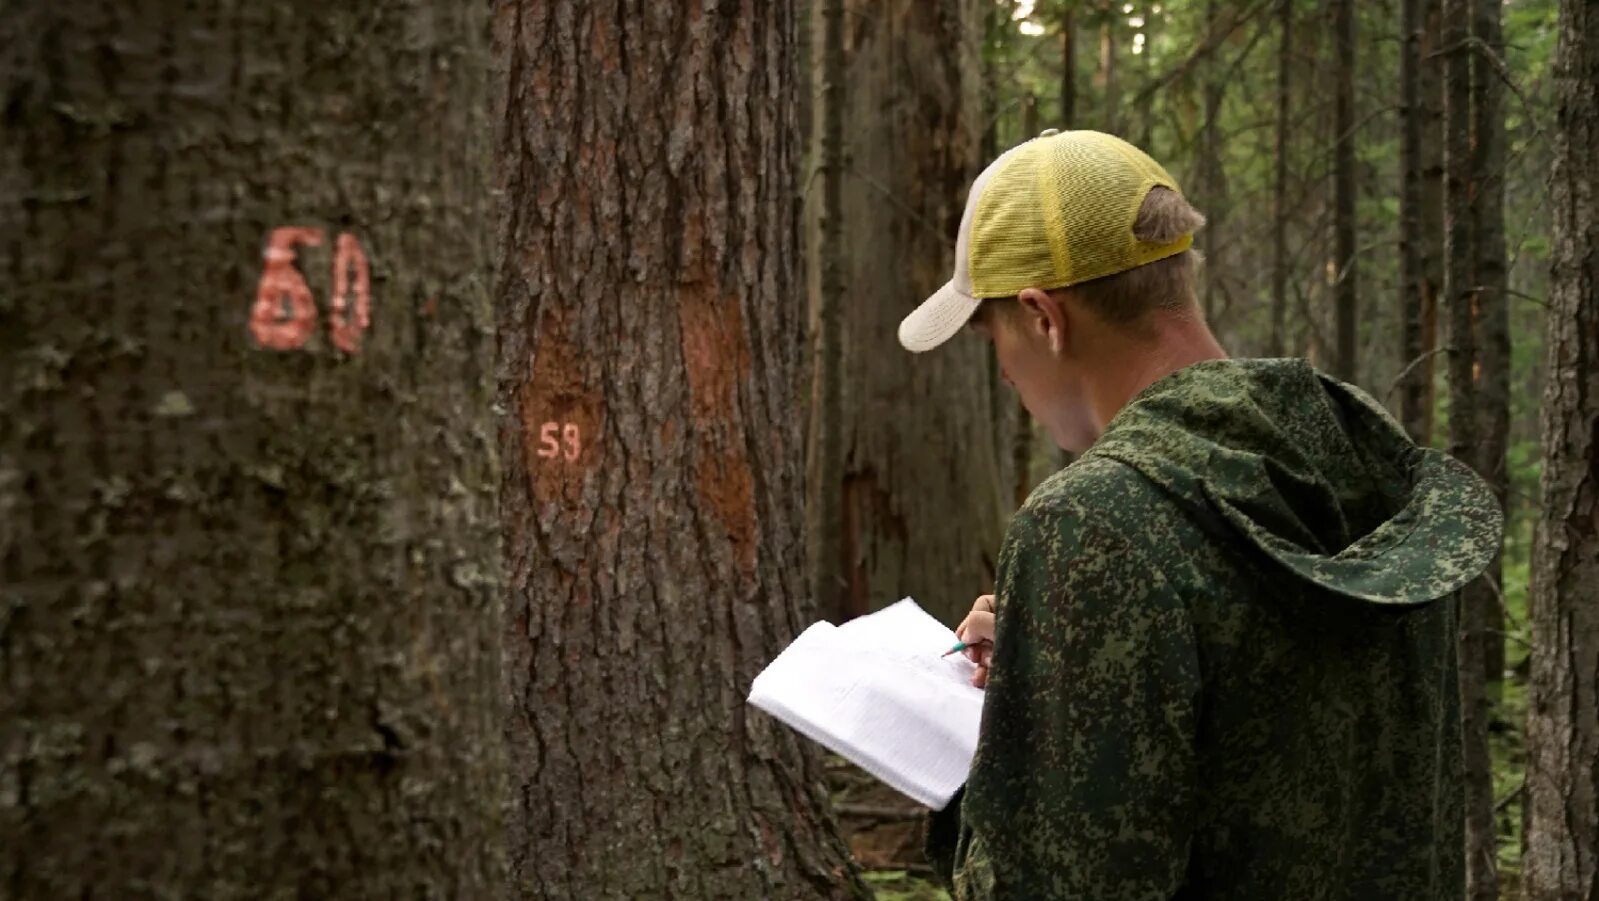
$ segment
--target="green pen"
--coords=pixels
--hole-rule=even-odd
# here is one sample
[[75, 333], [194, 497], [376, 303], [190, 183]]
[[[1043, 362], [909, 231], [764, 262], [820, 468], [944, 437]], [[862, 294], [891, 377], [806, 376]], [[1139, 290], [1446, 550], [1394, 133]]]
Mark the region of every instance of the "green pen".
[[950, 655], [964, 650], [972, 646], [988, 643], [988, 639], [983, 639], [977, 642], [969, 643], [960, 640], [950, 649], [942, 654], [941, 657], [946, 657]]

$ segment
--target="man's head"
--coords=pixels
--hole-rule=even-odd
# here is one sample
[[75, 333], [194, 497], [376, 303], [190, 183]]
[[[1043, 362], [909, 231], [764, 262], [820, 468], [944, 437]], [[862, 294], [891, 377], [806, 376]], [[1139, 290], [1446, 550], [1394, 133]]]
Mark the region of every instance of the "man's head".
[[1070, 132], [1037, 138], [1009, 151], [982, 173], [972, 187], [958, 239], [955, 277], [902, 322], [899, 339], [910, 351], [930, 350], [967, 325], [994, 342], [1004, 377], [1060, 446], [1079, 452], [1092, 444], [1116, 409], [1153, 380], [1196, 359], [1223, 356], [1199, 314], [1193, 289], [1199, 255], [1190, 249], [1193, 234], [1205, 222], [1159, 165], [1124, 141], [1095, 132]]

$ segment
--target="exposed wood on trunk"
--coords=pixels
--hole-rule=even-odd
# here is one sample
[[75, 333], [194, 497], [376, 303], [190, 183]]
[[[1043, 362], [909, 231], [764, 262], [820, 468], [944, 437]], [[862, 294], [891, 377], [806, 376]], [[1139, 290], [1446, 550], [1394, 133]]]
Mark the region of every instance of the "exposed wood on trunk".
[[489, 65], [482, 9], [442, 1], [373, 5], [242, 3], [215, 9], [164, 0], [127, 4], [65, 2], [11, 4], [0, 20], [5, 136], [0, 146], [0, 626], [0, 895], [13, 899], [495, 897], [503, 885], [500, 727], [492, 322], [486, 288], [489, 179], [484, 101]]
[[[505, 467], [502, 514], [509, 586], [504, 623], [512, 782], [508, 807], [512, 898], [866, 898], [829, 808], [816, 746], [744, 703], [752, 679], [815, 615], [806, 590], [802, 517], [805, 306], [796, 295], [797, 144], [793, 10], [782, 3], [701, 8], [665, 2], [640, 10], [613, 0], [501, 0], [495, 29], [506, 77], [499, 159], [506, 208], [499, 251], [500, 406], [508, 412], [499, 440]], [[583, 453], [550, 461], [534, 454], [534, 428], [548, 419], [581, 425]]]

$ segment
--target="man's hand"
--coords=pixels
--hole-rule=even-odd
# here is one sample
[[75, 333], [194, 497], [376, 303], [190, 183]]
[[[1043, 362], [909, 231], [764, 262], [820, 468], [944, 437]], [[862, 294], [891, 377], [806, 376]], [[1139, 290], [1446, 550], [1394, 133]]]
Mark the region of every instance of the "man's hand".
[[972, 684], [979, 688], [985, 687], [992, 654], [995, 629], [995, 616], [994, 595], [982, 595], [975, 601], [971, 611], [955, 630], [956, 637], [969, 646], [962, 652], [979, 667], [972, 678]]

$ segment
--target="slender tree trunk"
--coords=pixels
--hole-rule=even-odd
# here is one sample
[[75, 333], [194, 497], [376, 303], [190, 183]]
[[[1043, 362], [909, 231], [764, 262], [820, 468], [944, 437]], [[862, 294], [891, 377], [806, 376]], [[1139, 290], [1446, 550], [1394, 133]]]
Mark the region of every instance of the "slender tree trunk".
[[819, 280], [817, 295], [813, 446], [815, 482], [808, 492], [811, 512], [809, 526], [812, 573], [812, 595], [820, 612], [837, 622], [849, 615], [841, 537], [843, 524], [841, 490], [844, 453], [842, 441], [842, 309], [845, 292], [842, 208], [844, 87], [843, 0], [819, 0], [822, 26], [819, 108], [822, 122], [816, 131], [820, 139], [816, 153], [822, 189], [816, 227]]
[[[501, 0], [495, 32], [506, 77], [499, 161], [504, 197], [498, 299], [503, 505], [509, 593], [505, 622], [513, 784], [510, 799], [511, 897], [548, 898], [865, 897], [832, 818], [815, 747], [743, 702], [753, 677], [815, 614], [807, 596], [801, 518], [805, 307], [796, 297], [795, 23], [791, 6], [749, 4], [700, 10], [676, 4], [653, 4], [646, 15], [603, 0]], [[543, 437], [553, 428], [556, 454], [544, 453]]]
[[[1481, 49], [1473, 53], [1472, 84], [1473, 187], [1470, 193], [1474, 256], [1472, 282], [1479, 371], [1476, 393], [1478, 469], [1493, 490], [1503, 510], [1508, 496], [1507, 451], [1510, 421], [1510, 334], [1504, 220], [1505, 127], [1502, 107], [1503, 83], [1485, 53], [1503, 58], [1504, 44], [1501, 20], [1501, 0], [1473, 0], [1474, 32]], [[1496, 556], [1487, 575], [1491, 591], [1483, 610], [1484, 675], [1492, 689], [1502, 682], [1505, 663], [1504, 614], [1502, 603], [1502, 560]]]
[[1075, 129], [1077, 100], [1076, 87], [1077, 58], [1074, 21], [1075, 5], [1062, 5], [1060, 27], [1062, 50], [1062, 74], [1059, 97], [1060, 107], [1060, 122], [1058, 127], [1062, 130]]
[[484, 11], [440, 1], [375, 6], [356, 16], [338, 5], [236, 4], [223, 13], [157, 0], [139, 5], [21, 2], [0, 17], [0, 87], [6, 122], [0, 164], [0, 558], [0, 895], [12, 898], [492, 898], [503, 882], [497, 640], [496, 471], [492, 434], [492, 328], [484, 285], [488, 167], [482, 105], [488, 68]]
[[[1445, 294], [1449, 311], [1449, 441], [1451, 453], [1481, 471], [1479, 420], [1475, 403], [1479, 360], [1474, 323], [1472, 216], [1471, 190], [1474, 178], [1470, 118], [1470, 51], [1465, 47], [1472, 0], [1446, 0], [1443, 15], [1446, 30], [1442, 37], [1447, 63], [1445, 78], [1446, 186]], [[1498, 898], [1492, 772], [1488, 743], [1490, 704], [1485, 682], [1487, 609], [1496, 602], [1487, 577], [1474, 580], [1461, 592], [1460, 678], [1466, 790], [1467, 894], [1470, 901], [1493, 901]]]
[[1117, 61], [1117, 45], [1120, 16], [1120, 0], [1108, 0], [1102, 7], [1099, 41], [1099, 58], [1095, 84], [1101, 91], [1100, 104], [1100, 130], [1116, 135], [1120, 126], [1120, 91]]
[[1445, 225], [1444, 214], [1444, 118], [1443, 71], [1447, 60], [1435, 54], [1441, 42], [1441, 18], [1442, 0], [1423, 0], [1423, 26], [1419, 75], [1422, 115], [1422, 191], [1418, 242], [1423, 276], [1422, 295], [1422, 346], [1428, 355], [1419, 367], [1425, 388], [1423, 433], [1429, 444], [1436, 433], [1438, 340], [1439, 328], [1439, 300], [1443, 287], [1443, 272]]
[[1334, 20], [1336, 65], [1335, 106], [1334, 204], [1335, 256], [1338, 268], [1335, 289], [1336, 325], [1336, 353], [1333, 369], [1338, 377], [1351, 382], [1356, 381], [1358, 328], [1357, 307], [1358, 261], [1356, 255], [1356, 208], [1354, 110], [1354, 74], [1356, 62], [1356, 28], [1353, 0], [1334, 0]]
[[961, 334], [933, 352], [911, 356], [900, 349], [895, 337], [902, 316], [951, 277], [953, 245], [969, 184], [978, 170], [979, 70], [972, 37], [981, 10], [966, 0], [847, 0], [846, 21], [850, 86], [845, 123], [850, 156], [843, 211], [851, 234], [847, 275], [852, 301], [844, 307], [844, 550], [852, 609], [861, 613], [909, 595], [952, 626], [992, 581], [992, 564], [1010, 505], [1007, 456], [995, 452], [993, 423], [998, 420], [983, 341]]
[[1599, 158], [1593, 151], [1599, 142], [1599, 12], [1584, 0], [1561, 0], [1555, 68], [1557, 104], [1551, 196], [1554, 213], [1551, 282], [1546, 320], [1546, 366], [1541, 423], [1543, 457], [1542, 498], [1532, 562], [1532, 680], [1527, 742], [1528, 838], [1523, 874], [1526, 901], [1563, 901], [1599, 897], [1599, 656], [1599, 482], [1594, 478], [1599, 462], [1599, 304]]
[[1427, 445], [1427, 370], [1422, 367], [1427, 350], [1424, 341], [1427, 295], [1423, 265], [1425, 237], [1422, 231], [1424, 188], [1422, 152], [1425, 114], [1422, 106], [1420, 74], [1422, 63], [1422, 0], [1401, 0], [1400, 36], [1401, 126], [1400, 168], [1401, 183], [1399, 308], [1403, 324], [1398, 359], [1400, 370], [1400, 420], [1414, 441]]
[[1286, 317], [1289, 264], [1287, 236], [1289, 218], [1287, 181], [1288, 177], [1288, 155], [1290, 151], [1290, 103], [1291, 97], [1293, 0], [1279, 0], [1280, 34], [1278, 68], [1276, 136], [1275, 140], [1272, 257], [1271, 316], [1270, 354], [1283, 357], [1287, 352]]

